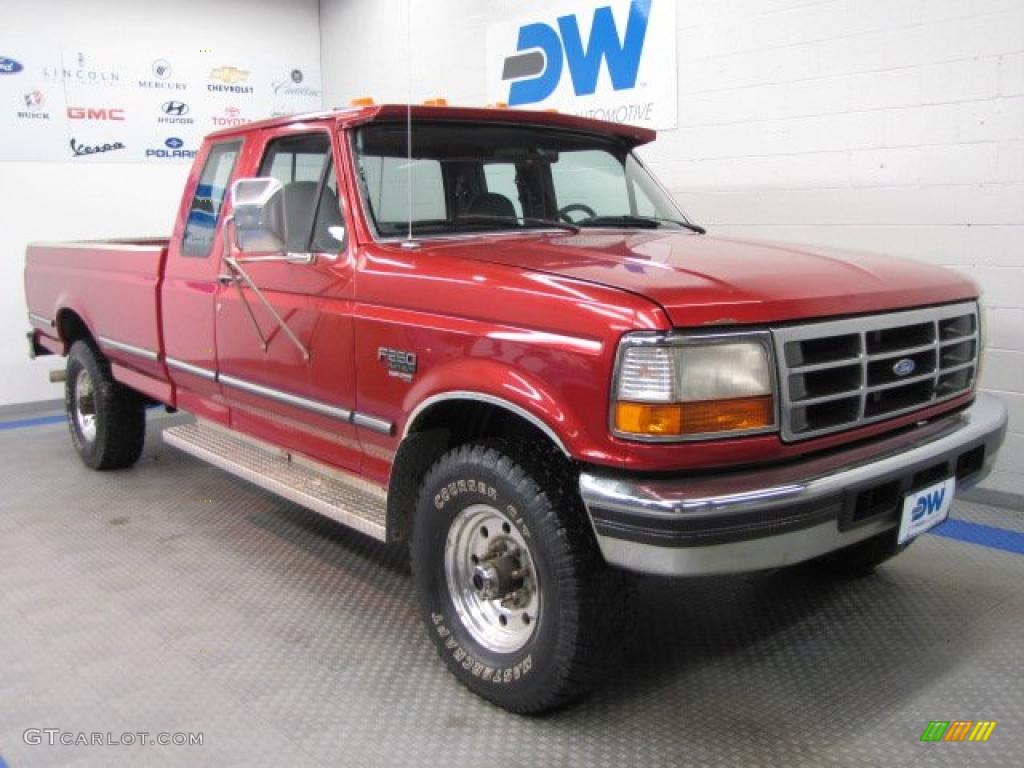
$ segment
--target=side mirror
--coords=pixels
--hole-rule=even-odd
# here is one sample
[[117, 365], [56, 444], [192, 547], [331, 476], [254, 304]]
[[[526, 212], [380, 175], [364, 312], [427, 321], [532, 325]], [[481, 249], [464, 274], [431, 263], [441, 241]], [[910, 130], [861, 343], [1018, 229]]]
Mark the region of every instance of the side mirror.
[[231, 186], [231, 195], [236, 245], [242, 252], [284, 253], [287, 248], [287, 224], [283, 188], [278, 179], [268, 178], [239, 179]]

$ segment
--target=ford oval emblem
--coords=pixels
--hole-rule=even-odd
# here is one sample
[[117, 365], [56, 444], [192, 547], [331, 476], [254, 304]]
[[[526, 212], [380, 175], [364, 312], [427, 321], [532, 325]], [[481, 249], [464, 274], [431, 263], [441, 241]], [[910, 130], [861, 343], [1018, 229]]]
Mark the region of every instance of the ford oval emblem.
[[23, 66], [19, 61], [4, 57], [0, 57], [0, 74], [15, 74], [20, 72], [23, 70]]
[[916, 368], [916, 364], [914, 360], [910, 358], [902, 358], [893, 365], [892, 371], [896, 376], [903, 377], [910, 375]]

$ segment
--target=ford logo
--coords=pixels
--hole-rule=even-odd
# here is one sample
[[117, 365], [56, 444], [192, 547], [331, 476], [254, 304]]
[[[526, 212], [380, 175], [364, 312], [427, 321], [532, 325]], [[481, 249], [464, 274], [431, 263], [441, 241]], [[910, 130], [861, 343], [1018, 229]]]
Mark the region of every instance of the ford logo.
[[184, 143], [180, 138], [171, 137], [165, 140], [165, 146], [172, 149], [178, 149], [182, 147]]
[[903, 377], [910, 375], [916, 369], [916, 365], [915, 361], [909, 358], [902, 358], [893, 365], [892, 371], [896, 376]]
[[0, 74], [15, 74], [23, 70], [23, 65], [19, 62], [15, 60], [3, 57], [0, 57]]

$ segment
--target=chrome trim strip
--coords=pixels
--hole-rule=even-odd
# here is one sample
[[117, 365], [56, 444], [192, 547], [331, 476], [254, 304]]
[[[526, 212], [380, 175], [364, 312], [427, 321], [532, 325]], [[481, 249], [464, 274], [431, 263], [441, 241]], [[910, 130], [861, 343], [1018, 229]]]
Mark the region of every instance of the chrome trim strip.
[[391, 435], [393, 430], [393, 424], [388, 421], [357, 412], [353, 412], [352, 417], [352, 423], [357, 426], [363, 427], [382, 434]]
[[218, 378], [215, 371], [190, 364], [170, 357], [166, 357], [165, 361], [168, 367], [188, 373], [207, 380], [214, 381]]
[[250, 393], [265, 397], [297, 407], [348, 422], [352, 420], [352, 411], [305, 398], [227, 375], [219, 374], [217, 379], [224, 385]]
[[55, 321], [29, 311], [28, 316], [30, 323], [47, 328], [55, 328]]
[[[667, 479], [648, 479], [581, 472], [580, 493], [593, 525], [593, 510], [617, 510], [647, 517], [655, 524], [689, 515], [709, 518], [718, 515], [786, 513], [794, 504], [806, 504], [842, 494], [847, 488], [869, 486], [873, 482], [955, 454], [962, 448], [985, 441], [986, 445], [986, 467], [971, 480], [975, 483], [986, 474], [1006, 433], [1007, 406], [996, 397], [982, 392], [968, 409], [930, 422], [919, 428], [844, 450], [782, 466]], [[761, 536], [741, 541], [698, 547], [666, 547], [624, 540], [594, 532], [607, 562], [641, 572], [681, 575], [735, 572], [788, 565], [855, 542], [895, 523], [891, 521], [840, 532], [835, 522], [772, 536]]]
[[140, 238], [135, 242], [125, 242], [121, 240], [101, 240], [69, 242], [51, 241], [39, 241], [28, 244], [30, 248], [70, 249], [87, 249], [92, 250], [96, 249], [150, 253], [154, 250], [160, 250], [168, 246], [169, 239], [154, 237], [152, 238]]
[[563, 442], [550, 426], [536, 416], [515, 403], [496, 396], [465, 390], [454, 390], [448, 392], [437, 394], [427, 398], [418, 404], [407, 419], [401, 437], [402, 441], [407, 437], [418, 416], [427, 408], [439, 402], [450, 400], [464, 399], [486, 403], [504, 408], [528, 421], [547, 435], [556, 445], [567, 458], [572, 456]]
[[112, 349], [128, 353], [151, 361], [155, 361], [159, 360], [159, 353], [149, 349], [132, 345], [105, 337], [99, 336], [98, 338], [101, 344]]

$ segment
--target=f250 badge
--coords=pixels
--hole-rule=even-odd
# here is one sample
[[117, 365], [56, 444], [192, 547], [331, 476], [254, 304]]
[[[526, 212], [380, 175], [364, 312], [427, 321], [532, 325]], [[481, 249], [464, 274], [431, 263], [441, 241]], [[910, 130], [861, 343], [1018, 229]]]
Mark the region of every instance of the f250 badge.
[[384, 362], [388, 369], [389, 375], [407, 381], [411, 381], [417, 369], [417, 357], [415, 353], [384, 347], [379, 347], [377, 354], [378, 361]]

